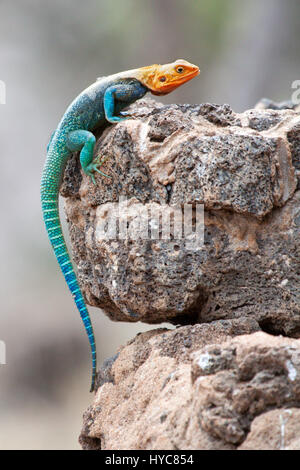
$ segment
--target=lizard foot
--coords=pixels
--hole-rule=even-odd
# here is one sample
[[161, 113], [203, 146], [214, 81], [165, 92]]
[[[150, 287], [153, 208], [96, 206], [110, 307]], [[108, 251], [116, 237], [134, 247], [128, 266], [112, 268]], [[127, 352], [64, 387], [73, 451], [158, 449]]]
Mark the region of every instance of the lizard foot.
[[91, 179], [94, 184], [96, 184], [95, 178], [94, 176], [94, 172], [96, 172], [107, 178], [111, 178], [112, 177], [103, 172], [99, 169], [108, 158], [108, 156], [104, 158], [103, 158], [99, 161], [98, 162], [98, 157], [96, 162], [93, 162], [88, 165], [85, 171], [85, 172]]

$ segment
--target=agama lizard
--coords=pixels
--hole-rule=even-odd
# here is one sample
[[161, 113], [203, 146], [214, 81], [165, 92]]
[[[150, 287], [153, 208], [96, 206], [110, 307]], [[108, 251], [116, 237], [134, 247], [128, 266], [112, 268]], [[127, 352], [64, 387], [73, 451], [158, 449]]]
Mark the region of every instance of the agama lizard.
[[41, 197], [43, 216], [47, 232], [56, 257], [83, 321], [88, 336], [92, 354], [92, 378], [91, 391], [94, 391], [96, 372], [96, 349], [94, 335], [90, 317], [71, 262], [63, 235], [60, 223], [58, 201], [59, 191], [67, 160], [73, 152], [80, 151], [80, 161], [83, 172], [95, 182], [94, 171], [106, 176], [100, 169], [101, 163], [93, 162], [93, 152], [96, 140], [92, 131], [106, 122], [117, 123], [129, 117], [120, 116], [121, 111], [130, 104], [141, 98], [149, 91], [155, 95], [166, 95], [184, 83], [197, 76], [200, 72], [198, 67], [184, 60], [178, 60], [164, 65], [153, 65], [127, 71], [101, 78], [81, 93], [70, 105], [63, 116], [57, 128], [51, 137], [47, 150], [47, 157], [44, 168], [41, 183]]

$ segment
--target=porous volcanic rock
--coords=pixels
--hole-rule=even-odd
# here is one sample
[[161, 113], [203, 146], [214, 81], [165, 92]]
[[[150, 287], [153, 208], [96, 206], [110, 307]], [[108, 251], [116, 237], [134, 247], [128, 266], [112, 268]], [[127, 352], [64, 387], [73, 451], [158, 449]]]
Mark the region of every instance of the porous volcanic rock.
[[[300, 114], [292, 109], [253, 109], [237, 115], [228, 105], [201, 104], [197, 105], [163, 105], [151, 100], [141, 100], [129, 108], [132, 118], [107, 128], [97, 140], [95, 159], [107, 159], [101, 168], [110, 178], [96, 174], [96, 185], [81, 171], [77, 153], [68, 162], [61, 191], [66, 200], [65, 208], [69, 224], [74, 261], [77, 265], [80, 284], [88, 303], [101, 308], [112, 320], [154, 323], [166, 321], [181, 325], [225, 319], [249, 318], [255, 320], [265, 332], [300, 337], [300, 297], [299, 286], [300, 236], [300, 192], [297, 188], [297, 180], [300, 176]], [[192, 229], [183, 236], [176, 230], [190, 207]], [[204, 205], [204, 244], [197, 234], [197, 218]], [[116, 219], [123, 236], [108, 236], [107, 230]], [[170, 218], [170, 231], [165, 232], [163, 220]]]
[[256, 325], [252, 319], [218, 321], [207, 324], [180, 327], [176, 330], [154, 330], [139, 335], [119, 351], [115, 357], [107, 363], [99, 375], [98, 390], [93, 404], [85, 413], [80, 442], [84, 449], [127, 449], [204, 450], [273, 449], [300, 449], [299, 426], [300, 408], [300, 340], [271, 335], [255, 331]]

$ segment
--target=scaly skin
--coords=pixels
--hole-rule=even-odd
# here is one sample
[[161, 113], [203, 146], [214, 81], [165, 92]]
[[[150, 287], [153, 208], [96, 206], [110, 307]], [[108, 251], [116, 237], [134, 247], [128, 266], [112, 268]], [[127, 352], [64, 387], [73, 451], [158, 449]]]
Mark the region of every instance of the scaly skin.
[[169, 64], [144, 67], [101, 78], [80, 94], [69, 106], [52, 136], [47, 149], [47, 156], [41, 182], [41, 197], [43, 216], [47, 232], [56, 257], [83, 321], [89, 339], [92, 355], [92, 378], [91, 391], [94, 391], [96, 372], [96, 351], [94, 334], [89, 314], [70, 259], [62, 232], [59, 215], [58, 201], [59, 191], [65, 168], [68, 159], [74, 151], [80, 151], [80, 160], [83, 172], [88, 175], [95, 182], [94, 175], [96, 171], [105, 176], [99, 168], [99, 164], [93, 163], [93, 152], [96, 139], [92, 131], [106, 122], [116, 123], [128, 118], [118, 116], [122, 109], [145, 95], [148, 91], [157, 95], [165, 95], [196, 76], [200, 73], [198, 67], [183, 60], [179, 60]]

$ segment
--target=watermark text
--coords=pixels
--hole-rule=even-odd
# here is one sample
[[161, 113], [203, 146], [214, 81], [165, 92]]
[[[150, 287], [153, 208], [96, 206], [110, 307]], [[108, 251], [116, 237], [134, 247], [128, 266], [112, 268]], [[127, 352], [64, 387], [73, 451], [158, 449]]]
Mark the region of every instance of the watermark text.
[[0, 80], [0, 104], [6, 104], [6, 85], [4, 81]]
[[6, 363], [6, 346], [5, 342], [0, 340], [0, 365], [5, 365]]
[[292, 94], [292, 97], [291, 97], [293, 104], [297, 104], [296, 105], [300, 104], [300, 80], [296, 80], [292, 83], [291, 88], [295, 90]]
[[184, 243], [185, 249], [193, 251], [201, 248], [204, 244], [204, 206], [201, 204], [189, 204], [175, 205], [159, 204], [154, 202], [147, 204], [143, 204], [135, 199], [128, 201], [124, 198], [120, 198], [119, 203], [109, 203], [104, 206], [99, 207], [97, 214], [98, 220], [96, 234], [97, 240], [111, 240], [115, 239], [124, 240], [156, 240], [173, 242], [175, 243], [179, 241]]

